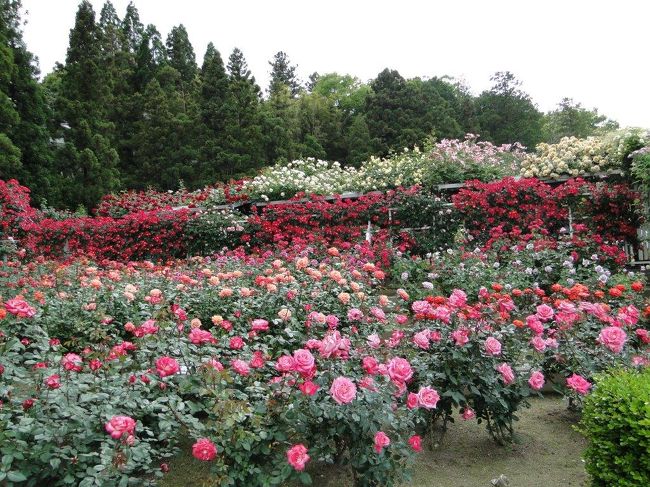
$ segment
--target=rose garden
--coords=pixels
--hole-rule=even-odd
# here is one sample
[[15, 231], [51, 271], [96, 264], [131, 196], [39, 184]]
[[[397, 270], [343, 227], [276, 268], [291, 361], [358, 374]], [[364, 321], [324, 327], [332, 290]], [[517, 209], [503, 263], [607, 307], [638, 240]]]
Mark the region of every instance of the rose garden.
[[[603, 138], [569, 139], [526, 153], [518, 146], [494, 146], [470, 136], [365, 162], [355, 170], [311, 159], [266, 169], [257, 177], [196, 191], [123, 193], [105, 196], [92, 218], [31, 207], [28, 189], [15, 180], [0, 181], [3, 262], [0, 268], [0, 485], [165, 485], [179, 461], [201, 469], [204, 485], [227, 486], [320, 485], [319, 470], [343, 472], [351, 486], [408, 486], [418, 457], [451, 444], [457, 423], [479, 423], [497, 451], [506, 451], [520, 435], [519, 416], [553, 398], [575, 417], [576, 429], [586, 437], [585, 470], [594, 486], [642, 486], [650, 484], [650, 305], [642, 260], [647, 245], [640, 237], [648, 202], [648, 134], [637, 130]], [[417, 478], [426, 485], [437, 485], [434, 470]], [[495, 474], [467, 485], [486, 485], [502, 471]]]

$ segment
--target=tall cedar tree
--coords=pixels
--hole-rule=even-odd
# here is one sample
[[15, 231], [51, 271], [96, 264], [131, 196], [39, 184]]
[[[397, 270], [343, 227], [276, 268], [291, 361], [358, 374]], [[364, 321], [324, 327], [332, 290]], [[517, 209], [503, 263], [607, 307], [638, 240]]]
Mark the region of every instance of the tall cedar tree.
[[227, 115], [229, 91], [229, 82], [223, 61], [219, 52], [212, 43], [208, 43], [200, 74], [200, 87], [199, 108], [203, 132], [200, 138], [202, 145], [200, 149], [201, 171], [201, 184], [212, 184], [216, 182], [221, 173], [226, 162], [226, 157], [224, 153], [225, 147]]
[[242, 51], [235, 48], [230, 56], [227, 67], [229, 75], [229, 95], [226, 109], [228, 122], [226, 126], [226, 150], [228, 163], [224, 168], [225, 177], [249, 175], [264, 164], [263, 155], [263, 142], [260, 111], [261, 92], [249, 70]]
[[89, 1], [83, 1], [78, 8], [74, 26], [70, 33], [70, 42], [66, 58], [66, 64], [61, 76], [60, 96], [58, 100], [58, 107], [64, 145], [58, 152], [57, 159], [60, 171], [70, 189], [67, 199], [68, 204], [73, 207], [79, 205], [91, 208], [98, 202], [102, 195], [117, 188], [119, 184], [118, 175], [118, 155], [110, 142], [114, 132], [114, 126], [108, 119], [111, 96], [109, 75], [103, 66], [102, 33], [95, 21], [95, 13]]
[[295, 72], [297, 67], [291, 65], [287, 54], [280, 50], [269, 63], [271, 67], [270, 77], [269, 94], [272, 95], [278, 91], [283, 86], [287, 87], [292, 97], [296, 97], [302, 88]]
[[56, 180], [56, 174], [52, 167], [52, 154], [46, 124], [49, 114], [42, 90], [36, 79], [38, 71], [34, 57], [26, 48], [22, 37], [20, 12], [21, 4], [19, 0], [0, 0], [0, 179], [16, 178], [32, 188], [32, 197], [37, 204], [46, 196], [58, 194], [59, 185]]

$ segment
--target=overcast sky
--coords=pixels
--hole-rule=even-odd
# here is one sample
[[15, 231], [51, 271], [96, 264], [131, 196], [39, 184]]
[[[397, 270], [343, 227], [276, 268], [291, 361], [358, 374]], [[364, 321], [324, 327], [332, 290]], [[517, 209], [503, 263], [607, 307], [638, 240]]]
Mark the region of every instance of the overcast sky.
[[[541, 110], [550, 110], [564, 97], [569, 97], [626, 125], [650, 127], [650, 2], [643, 0], [446, 0], [320, 0], [203, 1], [197, 0], [135, 0], [142, 22], [155, 24], [165, 39], [172, 26], [182, 23], [186, 26], [200, 66], [207, 43], [212, 41], [226, 60], [235, 45], [242, 50], [254, 75], [263, 89], [267, 88], [269, 72], [268, 62], [278, 50], [286, 51], [303, 80], [313, 71], [349, 73], [365, 81], [372, 79], [385, 67], [398, 70], [404, 77], [448, 75], [464, 79], [476, 94], [490, 86], [489, 76], [496, 71], [510, 70], [518, 77]], [[43, 74], [50, 71], [56, 61], [64, 62], [69, 35], [79, 0], [22, 0], [27, 13], [24, 32], [28, 48], [39, 57]], [[112, 0], [119, 14], [123, 16], [128, 0]], [[91, 0], [98, 15], [104, 0]]]

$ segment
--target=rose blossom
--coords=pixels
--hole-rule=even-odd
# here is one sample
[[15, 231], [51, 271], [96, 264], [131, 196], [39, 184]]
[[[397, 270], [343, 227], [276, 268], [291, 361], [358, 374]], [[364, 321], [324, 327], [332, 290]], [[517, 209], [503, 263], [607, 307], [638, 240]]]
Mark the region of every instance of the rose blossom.
[[543, 322], [551, 320], [553, 318], [554, 314], [553, 308], [545, 304], [543, 304], [536, 307], [536, 316]]
[[413, 343], [420, 348], [425, 350], [429, 348], [430, 345], [429, 330], [424, 330], [417, 333], [413, 336]]
[[378, 373], [378, 368], [379, 364], [375, 358], [371, 356], [365, 356], [362, 360], [362, 366], [364, 370], [367, 374], [374, 375]]
[[310, 456], [308, 454], [308, 449], [302, 444], [296, 444], [290, 448], [287, 452], [287, 460], [290, 465], [297, 471], [303, 471], [307, 462], [310, 460]]
[[112, 417], [109, 422], [105, 423], [105, 429], [110, 435], [113, 439], [119, 439], [125, 435], [128, 436], [133, 435], [135, 430], [136, 425], [136, 421], [132, 418], [128, 416], [118, 415]]
[[586, 395], [591, 387], [593, 385], [581, 376], [574, 373], [572, 376], [566, 379], [566, 383], [568, 387], [576, 391], [582, 395]]
[[166, 356], [164, 356], [157, 359], [155, 363], [157, 373], [162, 377], [173, 375], [179, 372], [180, 367], [177, 361], [173, 358]]
[[469, 407], [465, 407], [461, 413], [461, 417], [465, 420], [470, 420], [474, 418], [475, 417], [475, 413], [473, 409]]
[[434, 389], [430, 387], [424, 387], [420, 389], [417, 395], [419, 405], [427, 409], [431, 409], [436, 408], [437, 403], [440, 399], [438, 392]]
[[308, 350], [304, 349], [298, 349], [293, 352], [294, 366], [295, 370], [301, 373], [310, 373], [314, 368], [315, 364], [315, 360], [312, 354]]
[[451, 336], [457, 346], [463, 346], [469, 342], [469, 330], [463, 328], [459, 328], [451, 333]]
[[418, 394], [411, 392], [407, 395], [407, 405], [408, 409], [413, 409], [418, 407], [419, 405], [419, 399]]
[[357, 389], [355, 384], [349, 379], [345, 377], [339, 377], [334, 380], [330, 389], [330, 393], [335, 401], [340, 405], [352, 402], [355, 398]]
[[413, 371], [410, 364], [406, 359], [399, 357], [395, 357], [391, 359], [387, 365], [388, 374], [391, 379], [395, 382], [399, 383], [403, 383], [409, 380], [413, 376]]
[[317, 391], [318, 391], [319, 387], [318, 385], [311, 381], [304, 381], [299, 387], [300, 391], [304, 394], [310, 396], [314, 395]]
[[78, 372], [82, 370], [82, 366], [83, 360], [79, 355], [72, 353], [68, 353], [62, 357], [61, 362], [62, 365], [65, 370]]
[[45, 383], [49, 389], [55, 389], [60, 388], [61, 384], [60, 383], [60, 377], [58, 374], [54, 374], [52, 375], [51, 375], [45, 379]]
[[542, 372], [538, 371], [534, 371], [531, 375], [528, 381], [528, 382], [530, 386], [533, 390], [539, 390], [543, 387], [545, 382], [545, 378]]
[[409, 438], [408, 442], [411, 447], [415, 452], [419, 452], [422, 450], [421, 443], [421, 437], [418, 435], [414, 435]]
[[372, 334], [367, 337], [367, 342], [370, 347], [374, 349], [375, 349], [379, 348], [381, 344], [381, 340], [379, 336], [376, 334]]
[[488, 337], [484, 343], [484, 347], [486, 352], [491, 355], [496, 356], [501, 354], [501, 349], [502, 347], [500, 342], [496, 338], [492, 337]]
[[512, 369], [508, 364], [504, 362], [499, 365], [497, 369], [501, 375], [503, 380], [506, 385], [508, 385], [514, 382], [514, 373]]
[[546, 340], [541, 337], [542, 336], [537, 335], [531, 339], [530, 342], [531, 345], [536, 351], [541, 353], [545, 351], [547, 346]]
[[293, 371], [295, 367], [295, 361], [293, 357], [289, 355], [284, 355], [279, 357], [276, 363], [276, 369], [280, 372], [284, 373]]
[[192, 452], [193, 456], [199, 460], [206, 461], [210, 461], [217, 457], [217, 449], [213, 442], [207, 438], [201, 438], [196, 441], [192, 447]]
[[269, 329], [269, 323], [267, 320], [261, 319], [256, 319], [252, 321], [252, 330], [257, 331], [268, 331]]
[[613, 326], [607, 327], [601, 330], [598, 340], [601, 344], [605, 346], [615, 353], [620, 353], [623, 348], [627, 338], [625, 331], [618, 327]]
[[374, 437], [374, 448], [377, 453], [381, 453], [384, 447], [390, 446], [390, 440], [388, 436], [382, 431], [378, 431]]
[[239, 374], [245, 376], [249, 375], [250, 371], [249, 365], [244, 361], [239, 359], [236, 359], [231, 361], [231, 367]]
[[31, 306], [25, 301], [22, 299], [17, 298], [13, 298], [6, 301], [4, 304], [6, 311], [20, 318], [29, 318], [33, 317], [36, 313], [36, 309]]

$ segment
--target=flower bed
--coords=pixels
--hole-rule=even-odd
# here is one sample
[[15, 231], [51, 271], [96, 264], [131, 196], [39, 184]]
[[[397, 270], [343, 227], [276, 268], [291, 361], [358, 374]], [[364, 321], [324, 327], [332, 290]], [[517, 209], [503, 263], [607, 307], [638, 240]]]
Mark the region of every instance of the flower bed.
[[410, 462], [434, 422], [481, 419], [497, 441], [509, 441], [517, 411], [553, 374], [562, 376], [561, 391], [577, 400], [590, 391], [592, 374], [612, 365], [641, 366], [648, 362], [648, 310], [642, 303], [643, 281], [623, 273], [625, 281], [601, 283], [580, 270], [573, 285], [549, 280], [548, 292], [538, 287], [514, 288], [517, 267], [496, 282], [485, 281], [477, 292], [455, 288], [443, 295], [427, 288], [399, 290], [391, 297], [382, 293], [388, 274], [368, 248], [354, 247], [347, 252], [337, 248], [315, 253], [308, 249], [253, 256], [240, 252], [165, 264], [107, 262], [99, 267], [84, 259], [69, 262], [12, 262], [0, 269], [0, 284], [4, 301], [0, 311], [0, 383], [3, 460], [0, 475], [13, 482], [28, 479], [37, 485], [151, 483], [168, 468], [165, 459], [176, 451], [181, 428], [195, 439], [192, 455], [211, 464], [216, 485], [278, 485], [288, 479], [310, 482], [304, 466], [310, 462], [343, 463], [353, 470], [357, 485], [396, 485], [407, 477]]

